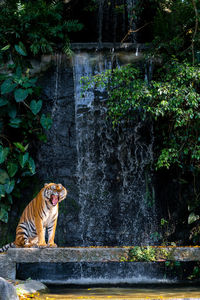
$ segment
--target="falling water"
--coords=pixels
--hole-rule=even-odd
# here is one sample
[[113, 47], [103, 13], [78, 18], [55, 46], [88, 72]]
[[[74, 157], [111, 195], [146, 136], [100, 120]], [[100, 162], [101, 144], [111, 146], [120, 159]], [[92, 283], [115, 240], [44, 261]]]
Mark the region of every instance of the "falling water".
[[153, 60], [151, 59], [149, 60], [145, 63], [145, 74], [144, 78], [145, 82], [149, 83], [152, 79], [153, 73]]
[[[55, 75], [54, 73], [55, 78], [55, 82], [54, 86], [52, 90], [54, 90], [54, 94], [52, 96], [52, 103], [51, 114], [51, 118], [53, 122], [51, 129], [51, 133], [54, 137], [52, 140], [52, 150], [54, 155], [52, 156], [56, 157], [56, 146], [58, 143], [57, 136], [57, 126], [58, 122], [57, 120], [59, 107], [58, 103], [59, 95], [59, 90], [60, 70], [62, 58], [62, 54], [58, 53], [56, 53], [54, 57], [55, 63]], [[54, 159], [52, 163], [53, 169], [57, 168], [56, 167], [56, 163]]]
[[56, 67], [55, 74], [55, 91], [53, 99], [53, 104], [51, 116], [53, 120], [55, 118], [57, 109], [58, 93], [59, 74], [59, 70], [60, 68], [62, 55], [60, 53], [56, 53], [55, 56], [55, 63]]
[[39, 280], [45, 283], [50, 284], [90, 285], [118, 285], [137, 284], [172, 283], [174, 282], [172, 278], [166, 279], [164, 275], [165, 273], [165, 269], [164, 264], [159, 266], [158, 264], [143, 262], [95, 262], [90, 263], [88, 262], [78, 262], [76, 263], [61, 263], [57, 264], [47, 263], [38, 263], [34, 264], [34, 272], [30, 273], [33, 266], [33, 264], [20, 264], [20, 265], [17, 271], [17, 278], [24, 280], [27, 276], [31, 274], [31, 278], [34, 279]]
[[[79, 216], [80, 232], [83, 245], [114, 245], [147, 244], [151, 243], [151, 236], [156, 231], [154, 205], [151, 191], [152, 187], [150, 174], [147, 170], [153, 159], [153, 131], [151, 125], [147, 125], [142, 120], [129, 126], [123, 126], [113, 129], [111, 124], [107, 119], [106, 97], [104, 91], [96, 90], [85, 93], [82, 99], [81, 92], [80, 78], [83, 76], [90, 76], [109, 68], [111, 68], [112, 54], [104, 55], [100, 53], [79, 53], [74, 56], [74, 72], [76, 111], [76, 127], [78, 160], [77, 173], [79, 192], [79, 204], [81, 208]], [[116, 63], [120, 64], [119, 59]]]

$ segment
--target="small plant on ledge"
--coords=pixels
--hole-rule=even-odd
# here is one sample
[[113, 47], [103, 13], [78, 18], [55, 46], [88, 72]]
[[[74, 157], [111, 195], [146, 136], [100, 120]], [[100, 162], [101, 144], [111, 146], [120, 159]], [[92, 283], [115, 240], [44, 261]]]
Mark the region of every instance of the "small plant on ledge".
[[122, 258], [121, 261], [126, 261], [135, 262], [139, 261], [141, 262], [166, 261], [169, 255], [168, 251], [167, 250], [163, 248], [159, 248], [151, 246], [134, 246], [136, 247], [131, 247], [129, 251], [128, 258]]

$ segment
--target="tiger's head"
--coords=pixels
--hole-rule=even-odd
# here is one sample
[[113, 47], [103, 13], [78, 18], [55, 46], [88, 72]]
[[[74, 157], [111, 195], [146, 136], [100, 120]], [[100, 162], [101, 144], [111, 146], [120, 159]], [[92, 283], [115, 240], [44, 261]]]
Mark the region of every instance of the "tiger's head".
[[67, 194], [67, 190], [61, 185], [63, 184], [47, 183], [44, 186], [43, 190], [43, 194], [46, 200], [50, 202], [53, 206], [55, 206], [60, 202], [66, 198]]

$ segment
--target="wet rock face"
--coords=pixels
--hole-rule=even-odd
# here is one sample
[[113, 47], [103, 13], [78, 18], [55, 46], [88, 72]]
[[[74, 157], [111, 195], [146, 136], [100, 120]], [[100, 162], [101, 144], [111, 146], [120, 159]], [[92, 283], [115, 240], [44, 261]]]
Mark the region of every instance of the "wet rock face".
[[[56, 241], [59, 246], [117, 245], [148, 244], [151, 240], [151, 235], [155, 230], [155, 211], [150, 200], [145, 196], [153, 192], [149, 188], [151, 179], [149, 174], [146, 170], [152, 159], [152, 152], [153, 138], [151, 126], [140, 121], [132, 123], [129, 127], [122, 126], [113, 131], [112, 125], [106, 118], [105, 92], [101, 90], [87, 92], [82, 99], [80, 80], [82, 76], [90, 76], [111, 67], [113, 57], [112, 53], [84, 53], [75, 53], [72, 63], [60, 54], [55, 55], [52, 66], [41, 79], [46, 107], [45, 110], [52, 116], [53, 126], [47, 133], [47, 142], [39, 146], [37, 152], [37, 167], [38, 175], [42, 183], [47, 182], [61, 183], [68, 189], [68, 196], [60, 205], [59, 217], [56, 235]], [[120, 54], [119, 61], [124, 56]]]
[[78, 215], [79, 207], [77, 202], [78, 194], [76, 182], [76, 170], [77, 160], [76, 143], [75, 120], [74, 92], [73, 73], [72, 66], [69, 60], [66, 60], [65, 55], [54, 55], [51, 68], [42, 76], [39, 83], [43, 88], [43, 98], [45, 101], [45, 112], [50, 114], [53, 121], [53, 124], [51, 128], [47, 133], [47, 143], [43, 143], [38, 146], [37, 157], [37, 169], [39, 178], [42, 183], [49, 182], [54, 182], [63, 184], [68, 190], [67, 200], [62, 201], [59, 208], [59, 221], [56, 236], [56, 242], [60, 245], [70, 245], [78, 242], [79, 238], [76, 234], [78, 227]]

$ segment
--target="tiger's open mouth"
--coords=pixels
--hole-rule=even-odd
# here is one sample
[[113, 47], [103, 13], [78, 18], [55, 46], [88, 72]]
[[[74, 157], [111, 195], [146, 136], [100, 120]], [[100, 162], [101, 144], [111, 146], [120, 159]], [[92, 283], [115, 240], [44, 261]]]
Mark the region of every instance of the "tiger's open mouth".
[[50, 198], [51, 202], [53, 206], [57, 205], [57, 204], [59, 201], [59, 196], [57, 195], [52, 194]]

